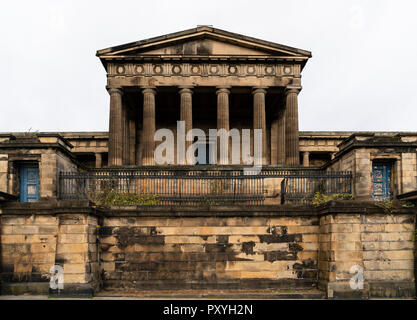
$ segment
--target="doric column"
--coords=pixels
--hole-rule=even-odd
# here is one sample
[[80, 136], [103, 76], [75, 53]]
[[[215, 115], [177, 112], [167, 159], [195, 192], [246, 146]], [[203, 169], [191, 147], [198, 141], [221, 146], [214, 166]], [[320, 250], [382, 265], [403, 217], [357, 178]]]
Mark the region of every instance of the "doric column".
[[123, 128], [123, 144], [122, 148], [123, 152], [123, 165], [128, 165], [130, 161], [129, 160], [129, 117], [128, 108], [125, 102], [123, 104], [122, 122]]
[[95, 168], [101, 168], [102, 166], [102, 154], [100, 153], [95, 153]]
[[109, 131], [109, 143], [108, 160], [109, 166], [122, 165], [123, 163], [123, 155], [122, 142], [123, 138], [122, 123], [122, 92], [121, 88], [107, 88], [110, 95], [110, 108]]
[[156, 91], [154, 87], [146, 87], [142, 89], [143, 97], [143, 148], [142, 165], [154, 165], [154, 155], [155, 143], [154, 139], [155, 131], [155, 99]]
[[136, 119], [132, 118], [130, 118], [129, 121], [129, 164], [135, 164], [136, 160]]
[[[266, 157], [266, 147], [267, 149], [266, 140], [266, 127], [265, 104], [265, 100], [266, 88], [262, 87], [254, 87], [252, 92], [253, 96], [253, 129], [262, 129], [262, 164], [267, 164]], [[255, 144], [255, 139], [254, 142]]]
[[[188, 87], [181, 87], [179, 92], [180, 96], [180, 120], [185, 122], [185, 135], [187, 135], [188, 131], [192, 129], [192, 93], [191, 87], [187, 86]], [[193, 142], [191, 141], [185, 141], [185, 152], [182, 158], [179, 164], [186, 164], [186, 152]]]
[[270, 137], [271, 135], [270, 146], [270, 164], [272, 165], [276, 165], [277, 163], [277, 143], [278, 123], [278, 119], [276, 118], [275, 117], [272, 121], [271, 126]]
[[286, 135], [285, 137], [286, 131], [286, 125], [285, 108], [282, 108], [279, 113], [278, 115], [277, 132], [277, 164], [280, 165], [285, 165], [286, 163]]
[[[216, 91], [217, 97], [217, 130], [224, 129], [228, 132], [229, 130], [229, 101], [230, 87], [226, 86], [218, 86]], [[218, 140], [218, 157], [220, 165], [228, 164], [229, 157], [228, 153], [231, 152], [229, 148], [227, 154], [222, 153], [220, 148], [222, 147], [220, 143], [222, 139], [226, 138], [228, 142], [227, 145], [229, 146], [229, 141], [228, 136], [221, 136]]]
[[288, 88], [285, 90], [286, 102], [286, 163], [289, 165], [299, 165], [299, 142], [298, 119], [298, 97], [299, 89], [293, 88]]
[[309, 167], [309, 156], [310, 152], [306, 151], [304, 152], [303, 153], [303, 166], [305, 167]]

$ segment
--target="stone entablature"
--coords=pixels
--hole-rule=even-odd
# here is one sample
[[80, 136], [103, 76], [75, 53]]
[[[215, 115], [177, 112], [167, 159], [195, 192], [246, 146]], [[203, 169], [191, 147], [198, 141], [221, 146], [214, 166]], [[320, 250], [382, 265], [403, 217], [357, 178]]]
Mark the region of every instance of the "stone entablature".
[[107, 71], [109, 77], [116, 76], [131, 76], [160, 77], [170, 77], [174, 76], [181, 77], [228, 77], [228, 76], [243, 77], [300, 77], [300, 65], [266, 64], [218, 63], [214, 62], [208, 63], [194, 63], [173, 62], [169, 63], [109, 63]]

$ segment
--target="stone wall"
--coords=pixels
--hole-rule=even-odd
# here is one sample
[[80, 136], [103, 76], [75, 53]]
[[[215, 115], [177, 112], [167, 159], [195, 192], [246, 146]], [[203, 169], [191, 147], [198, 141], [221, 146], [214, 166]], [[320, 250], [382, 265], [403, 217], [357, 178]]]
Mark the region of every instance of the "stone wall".
[[361, 237], [363, 249], [364, 275], [369, 284], [370, 295], [376, 297], [412, 296], [415, 289], [415, 283], [414, 264], [415, 258], [414, 254], [415, 242], [411, 241], [413, 238], [413, 233], [416, 229], [415, 222], [415, 218], [408, 215], [401, 214], [395, 215], [388, 215], [374, 214], [376, 215], [361, 216]]
[[[1, 237], [0, 246], [2, 294], [18, 294], [24, 292], [41, 293], [62, 294], [83, 294], [92, 295], [94, 291], [99, 285], [99, 270], [98, 266], [97, 233], [98, 218], [85, 203], [79, 208], [79, 203], [52, 202], [48, 203], [17, 203], [9, 204], [1, 209], [0, 219]], [[56, 265], [63, 267], [65, 285], [63, 290], [49, 290], [50, 268]]]
[[[381, 213], [375, 208], [364, 214], [325, 213], [320, 217], [319, 254], [319, 287], [326, 290], [329, 298], [357, 298], [380, 297], [413, 297], [415, 293], [414, 256], [415, 241], [413, 241], [413, 233], [416, 228], [415, 214]], [[352, 290], [350, 281], [360, 268], [363, 275], [364, 283], [363, 290]]]
[[[414, 273], [415, 243], [412, 239], [416, 221], [416, 209], [399, 207], [388, 211], [370, 202], [352, 201], [333, 201], [320, 207], [306, 206], [285, 206], [266, 205], [255, 207], [232, 206], [194, 207], [129, 207], [93, 208], [87, 202], [65, 201], [46, 201], [37, 203], [0, 202], [0, 262], [3, 293], [48, 293], [50, 274], [50, 268], [55, 265], [63, 266], [64, 275], [64, 291], [49, 290], [50, 294], [92, 294], [99, 289], [176, 289], [303, 289], [320, 288], [331, 298], [409, 297], [415, 296], [415, 277]], [[359, 269], [351, 270], [355, 266], [363, 268], [364, 288], [352, 289], [349, 282]]]
[[219, 217], [205, 217], [202, 212], [198, 214], [199, 209], [193, 209], [195, 217], [179, 217], [169, 214], [158, 218], [145, 213], [139, 217], [126, 209], [121, 212], [122, 217], [109, 217], [104, 220], [104, 225], [100, 229], [101, 255], [104, 288], [117, 288], [124, 287], [142, 289], [160, 289], [225, 288], [229, 289], [246, 288], [311, 288], [317, 284], [318, 218], [305, 213], [303, 217], [277, 216], [251, 216], [242, 211], [241, 216]]
[[0, 154], [0, 192], [10, 193], [8, 186], [8, 155], [6, 154]]
[[402, 153], [401, 156], [401, 185], [402, 187], [399, 193], [405, 193], [416, 190], [417, 180], [417, 164], [416, 153]]

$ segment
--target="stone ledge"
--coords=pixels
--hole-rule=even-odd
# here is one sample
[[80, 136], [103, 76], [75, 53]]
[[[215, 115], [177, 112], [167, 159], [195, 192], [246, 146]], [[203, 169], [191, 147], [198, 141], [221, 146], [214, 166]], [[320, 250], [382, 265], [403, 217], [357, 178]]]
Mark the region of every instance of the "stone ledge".
[[377, 298], [381, 297], [386, 298], [416, 298], [416, 290], [415, 283], [410, 281], [376, 281], [374, 282], [369, 282], [369, 294], [371, 298]]
[[331, 201], [318, 207], [311, 205], [260, 205], [256, 206], [240, 205], [214, 206], [122, 206], [98, 207], [86, 200], [47, 200], [34, 203], [6, 202], [0, 205], [0, 215], [19, 215], [74, 214], [74, 213], [108, 217], [208, 217], [253, 217], [298, 216], [320, 216], [330, 214], [416, 214], [417, 208], [403, 208], [399, 207], [395, 208], [389, 213], [385, 212], [384, 209], [378, 206], [372, 201], [348, 200]]
[[277, 280], [257, 278], [258, 279], [242, 279], [228, 280], [222, 279], [210, 281], [200, 280], [192, 280], [188, 281], [180, 280], [157, 280], [141, 281], [119, 280], [104, 280], [102, 288], [105, 290], [149, 290], [157, 291], [164, 290], [231, 290], [246, 289], [250, 290], [257, 289], [272, 289], [276, 290], [280, 289], [295, 290], [299, 290], [316, 289], [316, 280], [304, 279], [281, 279]]
[[2, 282], [0, 288], [0, 295], [20, 295], [24, 294], [39, 295], [47, 295], [49, 288], [49, 282], [28, 282], [10, 283]]
[[49, 282], [48, 284], [49, 292], [49, 296], [54, 297], [91, 297], [95, 295], [93, 294], [97, 291], [98, 287], [97, 283], [96, 283], [90, 282], [92, 283], [80, 284], [77, 283], [73, 284], [64, 284], [64, 289], [61, 290], [49, 288]]
[[193, 299], [197, 298], [212, 299], [325, 299], [325, 292], [315, 289], [286, 289], [242, 290], [210, 290], [202, 289], [200, 290], [163, 290], [157, 291], [133, 290], [101, 291], [96, 294], [95, 297], [103, 298], [124, 297], [131, 297], [149, 299], [155, 298], [159, 299], [163, 298], [168, 299]]

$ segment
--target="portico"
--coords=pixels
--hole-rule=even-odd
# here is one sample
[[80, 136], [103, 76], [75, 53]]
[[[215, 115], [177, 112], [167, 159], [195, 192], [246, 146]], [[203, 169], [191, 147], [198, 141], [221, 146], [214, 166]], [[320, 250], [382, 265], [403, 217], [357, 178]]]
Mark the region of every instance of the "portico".
[[[107, 70], [107, 87], [110, 97], [109, 151], [109, 166], [139, 165], [140, 166], [154, 165], [154, 151], [157, 144], [154, 140], [155, 131], [161, 128], [175, 128], [177, 120], [185, 121], [185, 133], [192, 128], [200, 128], [208, 135], [208, 129], [260, 129], [262, 133], [262, 164], [267, 165], [292, 165], [299, 166], [300, 162], [298, 134], [298, 95], [301, 90], [301, 71], [311, 54], [310, 52], [244, 36], [205, 26], [177, 33], [101, 50], [96, 53]], [[229, 147], [229, 154], [221, 156], [222, 152], [218, 150], [217, 165], [231, 164], [231, 152]], [[253, 133], [250, 150], [253, 157]], [[186, 148], [192, 143], [187, 141]]]

